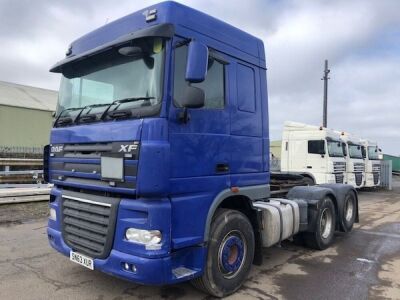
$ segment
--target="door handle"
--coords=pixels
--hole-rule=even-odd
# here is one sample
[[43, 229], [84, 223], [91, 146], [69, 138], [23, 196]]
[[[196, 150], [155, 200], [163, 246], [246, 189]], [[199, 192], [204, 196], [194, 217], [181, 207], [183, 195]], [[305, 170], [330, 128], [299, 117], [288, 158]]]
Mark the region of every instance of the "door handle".
[[216, 171], [217, 173], [228, 172], [229, 170], [229, 165], [225, 163], [220, 163], [216, 165]]
[[307, 166], [308, 169], [312, 169], [312, 166]]

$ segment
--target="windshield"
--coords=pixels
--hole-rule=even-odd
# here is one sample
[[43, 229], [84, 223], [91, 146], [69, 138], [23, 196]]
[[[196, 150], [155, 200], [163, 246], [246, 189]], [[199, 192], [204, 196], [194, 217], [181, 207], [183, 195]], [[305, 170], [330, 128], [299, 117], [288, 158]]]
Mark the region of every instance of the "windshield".
[[361, 159], [363, 158], [361, 146], [359, 145], [352, 144], [348, 144], [349, 152], [350, 157], [353, 158], [357, 158]]
[[[67, 116], [73, 119], [74, 116], [101, 113], [108, 109], [110, 111], [123, 109], [132, 115], [132, 111], [139, 110], [145, 107], [144, 111], [139, 116], [146, 116], [152, 110], [148, 108], [158, 106], [161, 101], [162, 93], [162, 79], [164, 56], [164, 41], [160, 38], [147, 38], [133, 41], [128, 45], [122, 46], [80, 61], [63, 70], [56, 116], [61, 117]], [[114, 100], [131, 100], [115, 104], [112, 108], [108, 107]], [[93, 120], [99, 120], [96, 116]]]
[[330, 157], [343, 157], [344, 155], [341, 143], [340, 141], [336, 141], [328, 140], [327, 142], [328, 148], [328, 152]]
[[368, 159], [373, 160], [378, 160], [379, 156], [378, 158], [378, 147], [376, 146], [368, 146]]

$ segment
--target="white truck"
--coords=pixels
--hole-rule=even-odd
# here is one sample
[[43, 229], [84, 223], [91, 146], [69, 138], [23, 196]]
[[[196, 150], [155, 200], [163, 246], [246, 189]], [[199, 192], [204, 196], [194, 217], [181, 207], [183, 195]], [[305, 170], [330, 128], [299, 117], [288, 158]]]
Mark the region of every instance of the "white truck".
[[346, 160], [346, 164], [345, 183], [349, 184], [356, 188], [361, 188], [364, 186], [365, 176], [365, 165], [363, 157], [362, 144], [362, 140], [346, 132], [340, 132], [340, 138], [342, 142], [343, 149]]
[[379, 149], [377, 143], [372, 141], [366, 140], [362, 140], [363, 148], [363, 153], [365, 160], [365, 187], [375, 187], [380, 185], [380, 173], [381, 163], [379, 157]]
[[305, 180], [308, 185], [331, 183], [345, 183], [346, 160], [344, 155], [339, 133], [323, 127], [314, 126], [295, 122], [285, 122], [282, 138], [281, 157], [281, 173], [299, 174], [305, 177]]

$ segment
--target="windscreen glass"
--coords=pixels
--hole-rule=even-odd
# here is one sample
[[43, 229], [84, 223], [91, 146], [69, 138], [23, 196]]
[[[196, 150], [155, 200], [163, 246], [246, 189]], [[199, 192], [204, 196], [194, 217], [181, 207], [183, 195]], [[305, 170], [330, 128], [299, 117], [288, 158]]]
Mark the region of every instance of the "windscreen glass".
[[361, 146], [360, 145], [350, 144], [348, 145], [349, 149], [349, 154], [351, 158], [357, 158], [361, 159], [363, 158]]
[[376, 146], [368, 146], [368, 159], [373, 160], [378, 160], [379, 156], [378, 158], [378, 147]]
[[338, 141], [328, 140], [327, 142], [328, 148], [328, 152], [330, 157], [343, 157], [344, 155], [341, 143], [342, 142]]
[[[133, 41], [128, 45], [115, 48], [77, 62], [63, 70], [57, 110], [56, 115], [64, 115], [82, 114], [82, 109], [86, 109], [83, 114], [84, 115], [90, 110], [94, 112], [105, 110], [113, 101], [131, 99], [135, 100], [118, 103], [118, 109], [132, 110], [156, 105], [160, 103], [162, 95], [162, 77], [163, 73], [165, 41], [160, 38], [153, 37]], [[117, 108], [117, 103], [110, 111]]]

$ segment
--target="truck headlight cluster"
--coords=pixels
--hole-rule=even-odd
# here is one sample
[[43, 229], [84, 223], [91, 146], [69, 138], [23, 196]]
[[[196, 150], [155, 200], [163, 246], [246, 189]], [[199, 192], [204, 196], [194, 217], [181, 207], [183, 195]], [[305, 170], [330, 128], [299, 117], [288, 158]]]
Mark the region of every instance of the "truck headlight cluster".
[[162, 235], [160, 231], [158, 230], [145, 230], [133, 228], [128, 228], [125, 233], [125, 236], [127, 240], [133, 242], [145, 245], [155, 245], [160, 244], [160, 243], [162, 239]]

